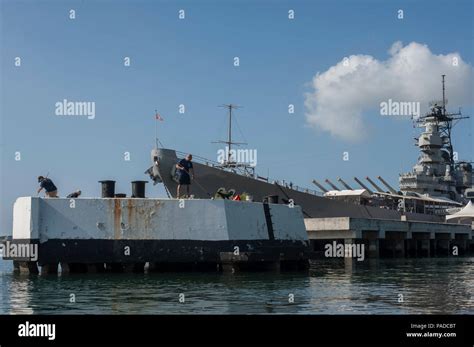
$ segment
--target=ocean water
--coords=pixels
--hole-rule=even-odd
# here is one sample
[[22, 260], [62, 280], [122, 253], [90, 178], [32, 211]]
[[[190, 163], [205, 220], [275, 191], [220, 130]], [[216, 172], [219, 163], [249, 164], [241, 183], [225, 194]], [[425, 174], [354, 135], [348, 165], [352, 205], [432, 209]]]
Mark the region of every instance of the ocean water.
[[308, 272], [288, 273], [238, 273], [234, 274], [206, 273], [103, 274], [87, 275], [80, 274], [39, 276], [13, 274], [11, 262], [0, 260], [0, 314], [419, 314], [426, 313], [449, 314], [474, 314], [474, 258], [435, 258], [372, 260], [354, 264], [333, 260], [320, 260], [313, 262]]

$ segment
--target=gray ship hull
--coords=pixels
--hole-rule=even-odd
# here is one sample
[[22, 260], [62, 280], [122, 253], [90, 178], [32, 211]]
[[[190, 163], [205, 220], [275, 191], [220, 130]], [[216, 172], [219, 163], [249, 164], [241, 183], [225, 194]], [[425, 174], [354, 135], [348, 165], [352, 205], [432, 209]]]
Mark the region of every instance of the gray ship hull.
[[[228, 171], [208, 164], [193, 162], [196, 179], [191, 185], [191, 194], [196, 198], [207, 199], [214, 196], [215, 192], [222, 187], [228, 190], [233, 189], [239, 194], [246, 193], [252, 196], [255, 201], [262, 201], [265, 196], [274, 195], [279, 196], [279, 201], [293, 199], [294, 203], [302, 207], [304, 215], [309, 218], [328, 217], [344, 217], [385, 219], [400, 220], [402, 215], [399, 211], [369, 206], [359, 205], [333, 200], [320, 196], [267, 182], [262, 180]], [[177, 184], [173, 177], [174, 167], [179, 160], [175, 150], [158, 148], [154, 150], [152, 156], [156, 156], [158, 160], [158, 172], [171, 197], [176, 198]], [[437, 221], [442, 221], [442, 217], [431, 215], [415, 213], [406, 213], [407, 220]]]

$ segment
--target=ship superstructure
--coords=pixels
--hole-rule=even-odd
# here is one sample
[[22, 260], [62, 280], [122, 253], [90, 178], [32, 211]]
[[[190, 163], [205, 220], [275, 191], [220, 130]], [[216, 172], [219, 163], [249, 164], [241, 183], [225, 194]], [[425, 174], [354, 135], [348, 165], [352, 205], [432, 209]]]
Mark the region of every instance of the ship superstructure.
[[460, 202], [463, 199], [464, 191], [472, 186], [472, 166], [469, 162], [457, 161], [456, 155], [454, 151], [451, 136], [451, 132], [454, 125], [459, 121], [468, 117], [462, 115], [461, 112], [453, 113], [446, 112], [446, 103], [444, 81], [446, 76], [442, 75], [443, 93], [443, 98], [440, 104], [434, 103], [429, 113], [416, 119], [414, 124], [425, 129], [417, 139], [417, 145], [421, 153], [417, 163], [411, 172], [402, 174], [399, 176], [400, 189], [403, 193], [408, 194], [414, 192], [424, 196], [438, 197], [449, 199]]

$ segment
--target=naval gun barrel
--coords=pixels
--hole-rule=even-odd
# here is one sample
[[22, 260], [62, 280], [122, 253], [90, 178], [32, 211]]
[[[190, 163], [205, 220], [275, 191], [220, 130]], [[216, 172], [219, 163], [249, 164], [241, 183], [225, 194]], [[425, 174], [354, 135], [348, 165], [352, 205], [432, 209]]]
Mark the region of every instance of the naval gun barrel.
[[369, 192], [369, 194], [373, 194], [372, 190], [370, 189], [364, 184], [356, 177], [354, 177], [354, 179], [361, 187]]
[[339, 177], [339, 178], [336, 179], [345, 187], [345, 188], [349, 190], [353, 190], [343, 179]]
[[326, 188], [317, 181], [314, 178], [312, 182], [312, 183], [316, 185], [322, 192], [326, 193], [329, 191]]
[[335, 190], [339, 191], [340, 189], [336, 186], [328, 179], [326, 179], [325, 182]]
[[376, 185], [376, 183], [371, 180], [370, 177], [367, 176], [366, 179], [376, 190], [376, 191], [380, 192], [384, 192], [384, 190], [380, 188], [380, 187]]
[[382, 184], [389, 189], [389, 191], [393, 194], [397, 194], [397, 191], [390, 186], [381, 176], [377, 176], [377, 177]]

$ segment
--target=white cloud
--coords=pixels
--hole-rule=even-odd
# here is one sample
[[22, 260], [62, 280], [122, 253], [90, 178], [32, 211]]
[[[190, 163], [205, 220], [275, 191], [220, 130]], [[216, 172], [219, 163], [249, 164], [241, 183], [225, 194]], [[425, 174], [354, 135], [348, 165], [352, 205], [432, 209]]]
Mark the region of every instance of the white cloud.
[[[312, 91], [306, 95], [305, 103], [307, 124], [315, 128], [328, 132], [334, 136], [344, 140], [355, 141], [362, 139], [367, 133], [367, 124], [371, 120], [363, 116], [369, 111], [374, 111], [379, 115], [380, 103], [389, 99], [406, 102], [411, 101], [420, 102], [421, 110], [423, 115], [428, 109], [428, 103], [433, 100], [441, 100], [441, 75], [445, 73], [448, 105], [456, 111], [457, 107], [467, 106], [472, 104], [474, 72], [472, 65], [463, 61], [458, 53], [434, 55], [426, 45], [413, 42], [405, 46], [399, 41], [393, 44], [389, 51], [390, 56], [386, 61], [381, 61], [369, 55], [353, 55], [342, 60], [322, 73], [317, 73], [312, 80]], [[457, 67], [453, 64], [457, 58]]]

